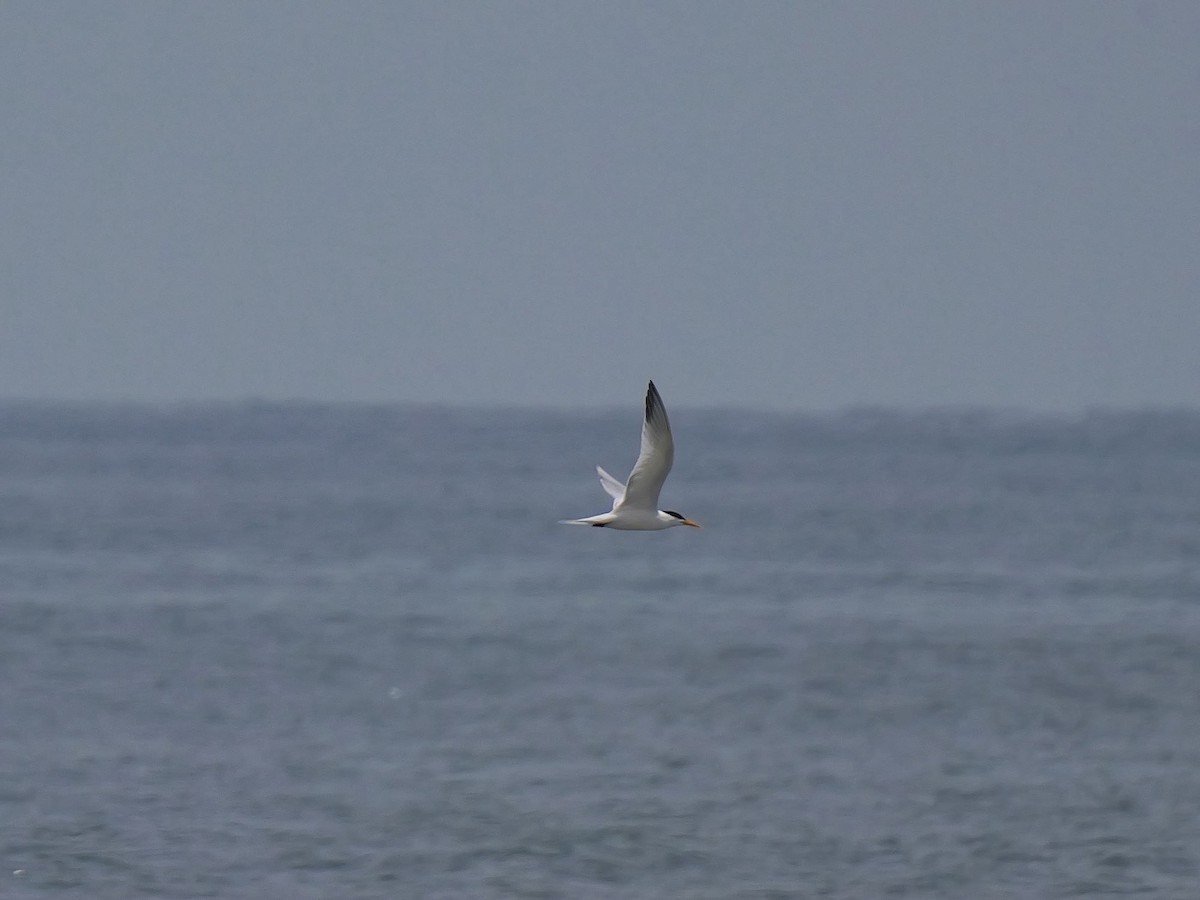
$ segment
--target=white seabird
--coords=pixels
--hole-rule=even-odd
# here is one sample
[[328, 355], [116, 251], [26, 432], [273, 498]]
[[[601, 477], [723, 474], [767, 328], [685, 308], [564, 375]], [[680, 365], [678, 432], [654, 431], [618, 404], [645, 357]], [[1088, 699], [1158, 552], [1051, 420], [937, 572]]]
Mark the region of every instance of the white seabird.
[[674, 453], [673, 440], [664, 404], [652, 380], [646, 394], [640, 453], [626, 483], [622, 483], [598, 465], [597, 470], [603, 488], [614, 500], [611, 512], [574, 520], [561, 520], [560, 524], [587, 525], [625, 530], [660, 530], [676, 526], [702, 527], [697, 523], [674, 511], [657, 509], [659, 494], [673, 463]]

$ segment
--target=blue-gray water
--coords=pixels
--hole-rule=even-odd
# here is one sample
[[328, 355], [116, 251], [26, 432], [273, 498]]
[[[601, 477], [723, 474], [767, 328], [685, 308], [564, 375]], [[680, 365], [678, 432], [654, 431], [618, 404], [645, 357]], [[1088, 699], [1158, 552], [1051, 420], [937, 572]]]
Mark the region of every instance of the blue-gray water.
[[672, 411], [679, 453], [663, 502], [706, 525], [651, 534], [559, 527], [555, 520], [606, 509], [593, 465], [624, 473], [637, 446], [637, 411], [599, 415], [271, 405], [86, 409], [14, 404], [0, 406], [0, 889], [5, 898], [854, 898], [1197, 897], [1200, 883], [1200, 414], [1096, 414], [1069, 419], [977, 414], [780, 416]]

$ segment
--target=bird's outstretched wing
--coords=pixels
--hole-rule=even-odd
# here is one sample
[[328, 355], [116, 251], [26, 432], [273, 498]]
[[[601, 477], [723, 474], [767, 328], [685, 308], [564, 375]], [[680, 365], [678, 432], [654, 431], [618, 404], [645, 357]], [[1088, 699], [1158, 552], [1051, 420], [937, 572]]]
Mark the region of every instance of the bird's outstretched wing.
[[664, 404], [653, 382], [650, 381], [645, 400], [645, 414], [641, 435], [641, 447], [639, 456], [625, 485], [623, 497], [614, 504], [614, 511], [623, 507], [656, 510], [661, 489], [673, 463], [673, 440]]
[[619, 501], [623, 498], [625, 491], [625, 485], [598, 465], [596, 469], [600, 479], [604, 491], [615, 501]]

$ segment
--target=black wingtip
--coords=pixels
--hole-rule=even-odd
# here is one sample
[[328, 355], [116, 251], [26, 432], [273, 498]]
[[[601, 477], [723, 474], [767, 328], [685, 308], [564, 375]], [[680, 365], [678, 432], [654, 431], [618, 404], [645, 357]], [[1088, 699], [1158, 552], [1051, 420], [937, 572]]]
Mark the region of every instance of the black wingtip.
[[661, 405], [662, 401], [652, 380], [649, 382], [645, 400], [645, 416], [648, 421], [651, 418], [653, 409], [656, 403]]

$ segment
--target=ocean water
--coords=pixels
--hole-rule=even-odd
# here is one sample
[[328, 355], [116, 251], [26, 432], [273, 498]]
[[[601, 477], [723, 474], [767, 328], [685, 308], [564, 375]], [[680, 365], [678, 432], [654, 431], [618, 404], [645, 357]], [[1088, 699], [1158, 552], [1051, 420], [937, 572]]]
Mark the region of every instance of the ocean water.
[[637, 414], [278, 405], [80, 407], [0, 404], [0, 897], [127, 898], [1003, 898], [1200, 896], [1200, 413], [1095, 413], [1068, 418], [972, 412], [904, 414], [865, 410], [813, 417], [671, 410], [679, 453], [663, 502], [706, 525], [652, 534], [560, 527], [555, 520], [606, 509], [593, 465], [625, 473], [637, 442]]

